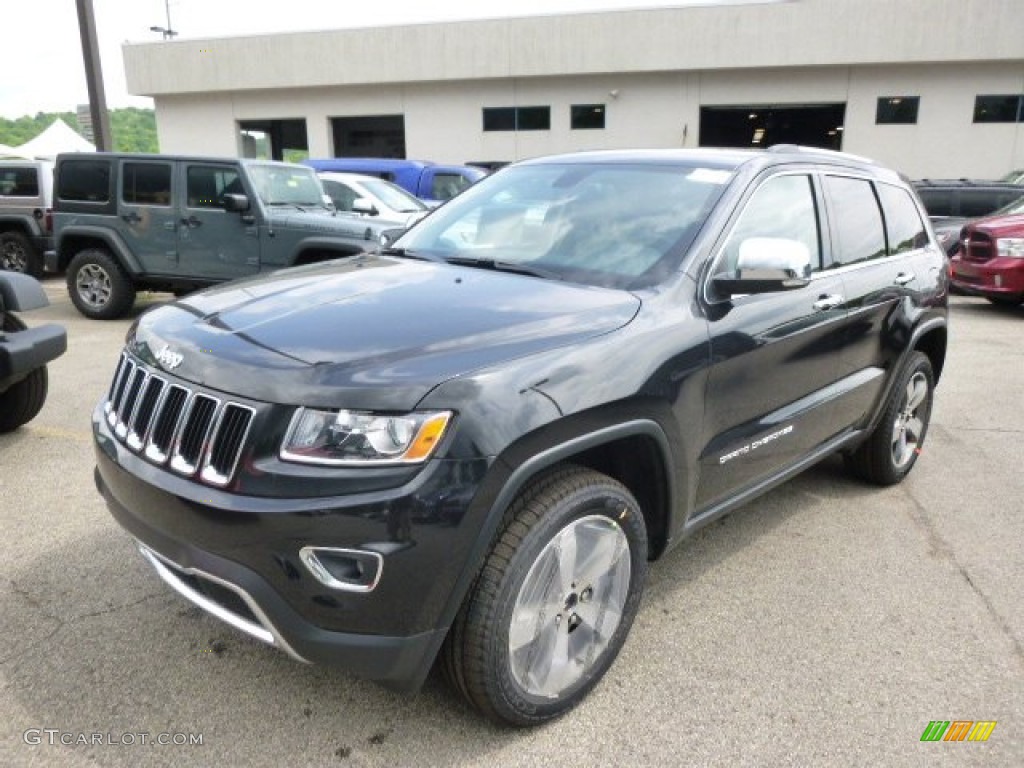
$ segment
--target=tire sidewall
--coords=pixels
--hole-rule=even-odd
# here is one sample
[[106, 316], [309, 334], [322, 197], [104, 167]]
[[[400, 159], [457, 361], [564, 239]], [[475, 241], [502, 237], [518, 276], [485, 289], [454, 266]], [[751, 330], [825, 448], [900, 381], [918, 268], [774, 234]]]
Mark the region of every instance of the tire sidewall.
[[[571, 709], [600, 681], [617, 656], [629, 632], [640, 603], [647, 564], [647, 539], [642, 513], [631, 496], [612, 483], [588, 486], [561, 500], [528, 532], [512, 559], [505, 579], [501, 585], [494, 618], [496, 629], [491, 638], [493, 646], [489, 655], [495, 662], [489, 678], [493, 683], [491, 700], [502, 716], [511, 721], [523, 723], [542, 722]], [[508, 644], [512, 612], [527, 575], [546, 545], [564, 528], [583, 517], [601, 515], [615, 522], [625, 534], [629, 546], [630, 566], [630, 585], [619, 625], [601, 656], [584, 677], [554, 700], [535, 696], [524, 690], [513, 678]]]
[[7, 243], [14, 243], [22, 253], [25, 269], [16, 271], [38, 278], [42, 276], [43, 272], [42, 258], [26, 235], [18, 231], [12, 231], [0, 234], [0, 248], [6, 248]]
[[[931, 413], [934, 400], [934, 376], [929, 359], [922, 353], [916, 351], [905, 368], [898, 382], [883, 422], [879, 435], [880, 442], [884, 439], [885, 470], [890, 476], [889, 480], [894, 483], [903, 479], [912, 469], [925, 442], [930, 425]], [[897, 467], [892, 454], [892, 434], [896, 419], [902, 409], [907, 386], [913, 377], [919, 372], [924, 374], [927, 385], [927, 394], [925, 403], [919, 406], [918, 414], [924, 425], [918, 441], [917, 450], [905, 465]]]

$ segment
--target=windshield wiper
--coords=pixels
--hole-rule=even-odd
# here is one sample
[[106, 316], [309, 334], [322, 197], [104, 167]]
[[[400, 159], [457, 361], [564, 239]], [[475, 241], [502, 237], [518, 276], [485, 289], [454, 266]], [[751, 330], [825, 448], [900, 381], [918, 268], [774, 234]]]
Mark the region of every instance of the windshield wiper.
[[456, 256], [444, 258], [447, 263], [456, 265], [493, 270], [560, 281], [564, 279], [562, 275], [554, 271], [519, 263], [493, 259]]
[[[284, 206], [288, 206], [293, 207], [302, 212], [305, 212], [305, 208], [301, 205], [299, 203], [282, 201], [276, 201], [267, 203], [267, 205], [273, 207]], [[312, 203], [307, 205], [313, 205]]]
[[380, 254], [433, 262], [442, 262], [445, 260], [440, 257], [435, 255], [409, 249], [397, 247], [386, 247], [379, 251]]

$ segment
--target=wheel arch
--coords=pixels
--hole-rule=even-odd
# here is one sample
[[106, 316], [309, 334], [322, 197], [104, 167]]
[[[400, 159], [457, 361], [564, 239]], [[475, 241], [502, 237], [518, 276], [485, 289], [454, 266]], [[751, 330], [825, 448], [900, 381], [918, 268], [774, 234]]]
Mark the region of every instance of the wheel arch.
[[928, 357], [931, 364], [935, 383], [939, 382], [944, 365], [948, 340], [948, 330], [945, 323], [936, 322], [924, 327], [915, 337], [913, 348], [924, 353]]
[[354, 244], [330, 238], [309, 238], [299, 242], [287, 262], [288, 266], [301, 266], [333, 259], [357, 255], [366, 251], [366, 249]]
[[140, 274], [143, 270], [133, 253], [117, 235], [104, 228], [86, 227], [65, 228], [60, 234], [57, 244], [58, 261], [57, 266], [59, 271], [64, 271], [79, 252], [91, 248], [98, 248], [108, 251], [130, 275]]
[[585, 466], [608, 475], [621, 482], [638, 499], [648, 531], [648, 559], [654, 559], [666, 549], [671, 525], [671, 512], [677, 492], [671, 467], [670, 441], [660, 424], [651, 419], [642, 418], [618, 423], [581, 434], [538, 451], [517, 466], [498, 457], [494, 466], [501, 468], [516, 467], [498, 481], [500, 485], [481, 522], [480, 529], [460, 574], [439, 617], [438, 628], [450, 626], [500, 531], [515, 498], [533, 479], [567, 464]]

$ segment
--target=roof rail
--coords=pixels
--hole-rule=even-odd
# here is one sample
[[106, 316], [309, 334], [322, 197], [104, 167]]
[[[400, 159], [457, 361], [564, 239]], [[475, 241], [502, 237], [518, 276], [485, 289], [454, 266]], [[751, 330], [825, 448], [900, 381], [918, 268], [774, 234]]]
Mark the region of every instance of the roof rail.
[[809, 146], [793, 144], [776, 144], [768, 147], [766, 151], [776, 153], [791, 152], [795, 152], [839, 157], [856, 160], [873, 165], [878, 163], [874, 160], [864, 156], [854, 154], [847, 152]]

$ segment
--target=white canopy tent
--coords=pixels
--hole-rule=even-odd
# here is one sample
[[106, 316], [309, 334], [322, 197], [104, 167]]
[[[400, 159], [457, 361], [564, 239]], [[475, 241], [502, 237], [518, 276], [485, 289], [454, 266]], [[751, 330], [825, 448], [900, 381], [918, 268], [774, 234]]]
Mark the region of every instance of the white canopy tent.
[[27, 158], [54, 159], [60, 152], [96, 152], [95, 146], [72, 129], [62, 119], [56, 119], [48, 128], [31, 140], [12, 149], [15, 154]]
[[23, 158], [24, 156], [15, 148], [5, 144], [0, 144], [0, 159], [9, 158]]

